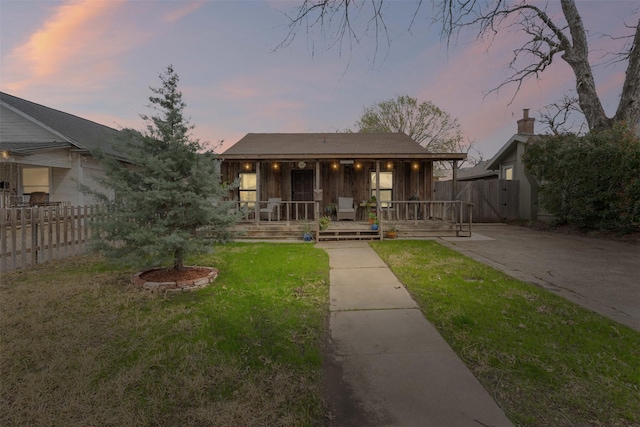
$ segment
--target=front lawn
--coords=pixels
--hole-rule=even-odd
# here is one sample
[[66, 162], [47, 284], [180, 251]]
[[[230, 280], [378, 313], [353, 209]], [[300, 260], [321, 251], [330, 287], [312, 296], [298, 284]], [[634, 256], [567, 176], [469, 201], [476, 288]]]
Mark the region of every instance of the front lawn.
[[3, 275], [0, 287], [0, 425], [95, 426], [263, 425], [321, 425], [323, 417], [321, 392], [322, 366], [322, 342], [328, 305], [328, 258], [326, 253], [310, 245], [290, 244], [239, 244], [220, 245], [214, 254], [189, 261], [196, 264], [215, 266], [220, 270], [219, 277], [209, 287], [197, 292], [170, 295], [152, 294], [132, 287], [128, 282], [131, 271], [114, 270], [97, 259], [79, 258]]
[[539, 288], [513, 279], [500, 272], [463, 256], [433, 241], [387, 241], [372, 243], [373, 247], [408, 289], [426, 316], [472, 371], [517, 426], [640, 426], [640, 333], [609, 320]]
[[[169, 295], [153, 294], [132, 287], [127, 280], [132, 271], [114, 270], [98, 259], [78, 258], [2, 275], [0, 282], [0, 425], [98, 426], [215, 425], [322, 425], [324, 414], [321, 389], [322, 371], [322, 344], [328, 307], [328, 254], [307, 244], [237, 244], [221, 245], [214, 254], [191, 260], [193, 264], [216, 266], [221, 274], [210, 287], [191, 293]], [[517, 281], [431, 241], [388, 241], [371, 244], [408, 288], [425, 314], [518, 426], [640, 426], [640, 334], [540, 289]]]

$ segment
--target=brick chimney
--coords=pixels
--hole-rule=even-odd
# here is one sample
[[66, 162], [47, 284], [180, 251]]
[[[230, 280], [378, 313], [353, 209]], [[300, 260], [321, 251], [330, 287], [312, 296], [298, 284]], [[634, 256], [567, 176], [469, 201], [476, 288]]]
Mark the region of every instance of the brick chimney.
[[523, 118], [517, 121], [517, 130], [518, 128], [517, 134], [529, 134], [534, 135], [534, 126], [535, 118], [529, 118], [529, 109], [523, 109]]

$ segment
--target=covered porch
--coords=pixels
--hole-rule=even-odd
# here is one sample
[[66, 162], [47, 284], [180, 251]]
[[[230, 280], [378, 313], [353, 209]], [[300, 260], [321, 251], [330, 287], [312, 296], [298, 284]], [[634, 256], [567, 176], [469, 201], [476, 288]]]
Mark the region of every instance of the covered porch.
[[[455, 171], [458, 162], [467, 157], [465, 153], [430, 153], [404, 134], [348, 134], [249, 134], [222, 155], [222, 179], [226, 182], [239, 181], [239, 187], [228, 196], [237, 203], [236, 208], [243, 216], [238, 226], [249, 238], [272, 238], [277, 235], [301, 238], [305, 230], [312, 229], [316, 239], [367, 238], [383, 239], [388, 228], [396, 228], [405, 237], [432, 232], [443, 235], [471, 235], [471, 205], [456, 201], [432, 201], [434, 182], [433, 163], [437, 161], [451, 162]], [[378, 224], [377, 230], [371, 230], [370, 221]]]

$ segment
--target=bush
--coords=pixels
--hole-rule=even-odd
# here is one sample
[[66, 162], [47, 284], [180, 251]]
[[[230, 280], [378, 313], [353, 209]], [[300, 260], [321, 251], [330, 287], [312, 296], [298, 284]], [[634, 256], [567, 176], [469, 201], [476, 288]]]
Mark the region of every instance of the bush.
[[557, 217], [557, 222], [586, 229], [628, 232], [640, 231], [640, 139], [624, 126], [619, 125], [610, 130], [583, 136], [569, 135], [545, 136], [530, 145], [523, 158], [526, 167], [539, 183], [539, 198], [541, 206]]

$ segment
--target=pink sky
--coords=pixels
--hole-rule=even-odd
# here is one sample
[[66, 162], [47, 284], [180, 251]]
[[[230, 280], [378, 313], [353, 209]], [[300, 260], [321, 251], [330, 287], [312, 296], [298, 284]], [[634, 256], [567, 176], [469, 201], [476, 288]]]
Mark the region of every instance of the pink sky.
[[[181, 78], [180, 86], [187, 104], [186, 113], [196, 127], [194, 137], [214, 143], [224, 139], [226, 148], [249, 132], [333, 132], [354, 127], [365, 106], [403, 94], [434, 103], [458, 119], [467, 140], [474, 141], [486, 159], [491, 157], [514, 133], [523, 108], [529, 108], [533, 116], [547, 104], [559, 99], [573, 84], [571, 69], [559, 59], [540, 79], [527, 82], [512, 102], [515, 87], [505, 87], [498, 94], [483, 95], [500, 83], [519, 35], [506, 33], [490, 44], [463, 42], [447, 51], [438, 38], [437, 29], [428, 30], [424, 18], [417, 20], [409, 34], [406, 30], [415, 2], [390, 2], [387, 10], [391, 47], [381, 46], [374, 62], [373, 38], [367, 37], [352, 50], [331, 48], [319, 34], [308, 39], [303, 31], [289, 47], [274, 50], [288, 33], [286, 13], [293, 13], [297, 1], [131, 1], [123, 0], [23, 1], [1, 0], [0, 5], [0, 89], [5, 92], [113, 127], [143, 127], [138, 115], [147, 112], [149, 86], [159, 86], [158, 73], [171, 63]], [[635, 1], [585, 1], [577, 3], [586, 27], [591, 30], [594, 61], [611, 40], [598, 37], [598, 31], [626, 34], [622, 18], [630, 25], [637, 21]], [[597, 67], [597, 81], [608, 112], [615, 111], [624, 73], [623, 66]]]

